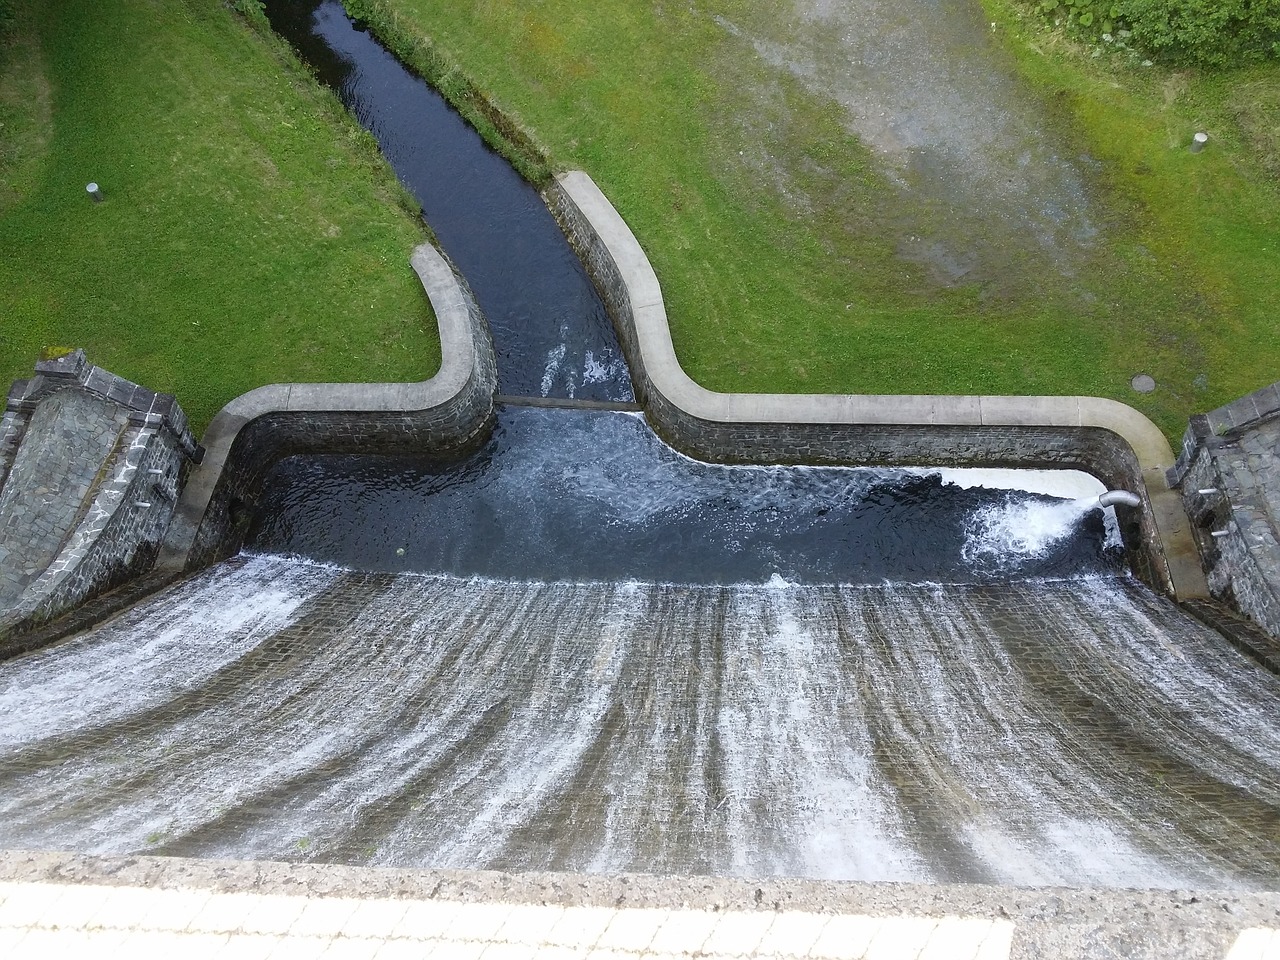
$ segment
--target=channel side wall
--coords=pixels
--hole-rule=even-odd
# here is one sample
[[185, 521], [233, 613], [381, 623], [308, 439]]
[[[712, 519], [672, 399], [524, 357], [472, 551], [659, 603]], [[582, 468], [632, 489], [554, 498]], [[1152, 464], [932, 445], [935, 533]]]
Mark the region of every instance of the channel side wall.
[[631, 368], [638, 397], [655, 429], [673, 446], [704, 459], [721, 462], [1070, 468], [1088, 471], [1109, 486], [1132, 490], [1144, 500], [1141, 509], [1118, 508], [1134, 568], [1147, 582], [1180, 598], [1206, 596], [1207, 589], [1183, 505], [1165, 480], [1174, 459], [1170, 445], [1158, 428], [1137, 410], [1115, 401], [1096, 397], [892, 395], [798, 395], [717, 393], [700, 386], [685, 373], [674, 352], [660, 285], [644, 251], [627, 225], [587, 174], [577, 171], [561, 174], [543, 195], [596, 283], [616, 325]]
[[492, 427], [497, 380], [496, 359], [488, 327], [468, 287], [445, 256], [428, 243], [414, 249], [411, 261], [437, 316], [441, 343], [442, 367], [432, 379], [415, 383], [344, 384], [277, 384], [260, 387], [233, 400], [216, 415], [202, 439], [205, 455], [185, 486], [157, 566], [173, 574], [202, 566], [238, 551], [264, 475], [279, 460], [299, 453], [453, 452], [466, 450], [484, 440]]
[[1182, 452], [1169, 475], [1170, 484], [1179, 488], [1202, 555], [1211, 593], [1253, 620], [1274, 639], [1280, 640], [1280, 382], [1259, 390], [1209, 413], [1192, 417], [1184, 435]]

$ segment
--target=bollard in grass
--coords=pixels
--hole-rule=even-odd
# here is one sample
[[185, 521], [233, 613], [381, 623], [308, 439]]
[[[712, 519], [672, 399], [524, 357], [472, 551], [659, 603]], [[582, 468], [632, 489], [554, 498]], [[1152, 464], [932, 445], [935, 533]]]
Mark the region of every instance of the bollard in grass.
[[87, 191], [95, 203], [100, 203], [104, 200], [103, 195], [99, 186], [96, 182], [90, 182], [86, 188]]
[[1202, 151], [1208, 140], [1208, 133], [1198, 132], [1194, 136], [1190, 148], [1191, 153], [1198, 153]]

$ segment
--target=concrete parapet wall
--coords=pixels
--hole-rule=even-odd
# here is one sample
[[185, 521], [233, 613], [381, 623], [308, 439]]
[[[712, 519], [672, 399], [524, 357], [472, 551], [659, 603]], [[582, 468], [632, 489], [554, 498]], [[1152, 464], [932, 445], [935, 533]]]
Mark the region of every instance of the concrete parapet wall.
[[638, 397], [655, 429], [676, 447], [705, 459], [728, 462], [798, 462], [835, 464], [1082, 468], [1112, 487], [1130, 489], [1144, 498], [1143, 508], [1121, 515], [1135, 569], [1153, 585], [1180, 596], [1203, 596], [1206, 587], [1179, 497], [1169, 490], [1165, 474], [1174, 461], [1169, 443], [1153, 423], [1131, 407], [1104, 398], [911, 395], [804, 395], [716, 393], [699, 385], [684, 372], [674, 352], [660, 286], [648, 259], [625, 222], [586, 174], [574, 171], [560, 176], [543, 196], [600, 289], [630, 362]]
[[434, 378], [418, 383], [353, 384], [273, 384], [237, 397], [217, 414], [202, 439], [206, 454], [184, 490], [159, 562], [164, 570], [178, 571], [198, 567], [236, 550], [243, 535], [239, 518], [256, 498], [263, 475], [280, 459], [299, 453], [445, 452], [469, 447], [485, 438], [492, 424], [497, 380], [496, 361], [489, 331], [468, 288], [440, 252], [426, 243], [414, 250], [411, 260], [436, 313], [441, 339], [442, 366]]
[[1171, 483], [1178, 486], [1188, 515], [1192, 518], [1195, 538], [1206, 570], [1210, 592], [1256, 622], [1272, 637], [1280, 640], [1280, 383], [1266, 387], [1217, 410], [1193, 417], [1183, 438], [1182, 452], [1168, 476]]
[[37, 365], [37, 376], [13, 386], [0, 435], [5, 450], [0, 511], [13, 513], [0, 538], [0, 595], [5, 600], [0, 619], [0, 656], [9, 653], [15, 638], [151, 567], [167, 528], [186, 463], [196, 450], [185, 416], [171, 395], [157, 394], [91, 365], [80, 350]]

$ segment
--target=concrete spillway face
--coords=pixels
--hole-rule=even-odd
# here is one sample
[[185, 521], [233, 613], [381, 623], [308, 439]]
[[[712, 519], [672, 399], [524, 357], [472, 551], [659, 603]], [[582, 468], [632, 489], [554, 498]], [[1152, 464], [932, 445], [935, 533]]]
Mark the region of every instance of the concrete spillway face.
[[999, 882], [1228, 887], [1280, 882], [1280, 841], [1273, 828], [1280, 796], [1280, 683], [1136, 583], [1119, 577], [1002, 585], [728, 586], [487, 581], [438, 575], [359, 574], [282, 557], [228, 561], [90, 635], [0, 667], [0, 837], [3, 845], [385, 864]]

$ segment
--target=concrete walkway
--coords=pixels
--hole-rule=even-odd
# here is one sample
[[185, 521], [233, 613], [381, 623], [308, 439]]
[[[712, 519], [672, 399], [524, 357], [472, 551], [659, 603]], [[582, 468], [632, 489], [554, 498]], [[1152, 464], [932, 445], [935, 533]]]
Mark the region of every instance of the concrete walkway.
[[105, 956], [209, 958], [339, 958], [497, 960], [536, 957], [559, 960], [678, 960], [685, 957], [837, 960], [907, 958], [938, 960], [1001, 960], [1009, 956], [1013, 924], [979, 918], [834, 916], [802, 911], [762, 912], [608, 908], [410, 899], [319, 897], [59, 884], [0, 884], [0, 954], [13, 958]]
[[702, 878], [377, 870], [337, 866], [147, 858], [95, 858], [64, 854], [0, 852], [0, 958], [94, 957], [272, 960], [284, 958], [458, 960], [775, 960], [964, 960], [1144, 957], [1280, 960], [1279, 897], [1269, 894], [1238, 895], [826, 883], [807, 881], [744, 881]]

